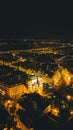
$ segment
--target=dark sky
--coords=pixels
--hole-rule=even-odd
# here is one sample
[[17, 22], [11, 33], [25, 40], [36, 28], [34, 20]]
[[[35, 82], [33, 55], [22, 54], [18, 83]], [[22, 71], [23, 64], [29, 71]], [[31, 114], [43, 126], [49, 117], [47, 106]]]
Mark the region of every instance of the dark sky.
[[55, 37], [62, 38], [72, 38], [73, 32], [73, 25], [72, 14], [72, 10], [71, 3], [63, 3], [54, 1], [54, 2], [52, 1], [48, 3], [44, 2], [34, 2], [36, 1], [30, 2], [32, 1], [23, 2], [19, 0], [15, 0], [15, 2], [11, 1], [3, 3], [2, 15], [1, 22], [0, 37], [3, 38], [34, 38], [38, 37], [38, 38], [42, 37], [47, 38], [57, 38]]

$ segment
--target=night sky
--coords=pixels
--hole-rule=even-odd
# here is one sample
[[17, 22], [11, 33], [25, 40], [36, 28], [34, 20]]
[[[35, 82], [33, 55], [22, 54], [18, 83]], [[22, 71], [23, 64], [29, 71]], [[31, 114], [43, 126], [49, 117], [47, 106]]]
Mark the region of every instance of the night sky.
[[71, 3], [66, 3], [58, 1], [59, 2], [54, 1], [54, 2], [52, 1], [48, 3], [44, 2], [34, 2], [36, 1], [30, 2], [32, 1], [23, 2], [19, 0], [17, 1], [15, 0], [15, 2], [11, 1], [3, 3], [2, 14], [0, 26], [0, 38], [49, 38], [73, 38], [73, 29], [72, 10]]

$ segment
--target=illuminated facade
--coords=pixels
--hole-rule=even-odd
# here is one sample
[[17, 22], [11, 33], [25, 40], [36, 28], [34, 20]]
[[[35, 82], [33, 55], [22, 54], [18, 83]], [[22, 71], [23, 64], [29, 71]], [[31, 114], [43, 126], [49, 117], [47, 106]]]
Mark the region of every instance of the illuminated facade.
[[9, 88], [8, 86], [7, 93], [10, 97], [14, 97], [18, 95], [21, 95], [27, 92], [27, 89], [24, 84], [19, 84], [12, 86]]
[[39, 93], [43, 92], [43, 87], [42, 78], [40, 77], [34, 77], [33, 79], [29, 80], [27, 84], [28, 84], [28, 92], [35, 92]]
[[66, 87], [67, 86], [73, 83], [72, 79], [73, 81], [73, 74], [72, 74], [65, 68], [64, 70], [64, 68], [61, 70], [57, 70], [53, 76], [52, 79], [54, 86], [57, 88], [61, 86], [62, 86], [63, 83]]

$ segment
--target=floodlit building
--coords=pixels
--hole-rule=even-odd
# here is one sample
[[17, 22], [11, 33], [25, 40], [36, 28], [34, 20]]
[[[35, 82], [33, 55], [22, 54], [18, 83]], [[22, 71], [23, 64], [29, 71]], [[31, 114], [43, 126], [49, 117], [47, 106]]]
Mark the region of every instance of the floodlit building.
[[28, 92], [35, 92], [39, 93], [43, 92], [43, 87], [42, 78], [40, 77], [36, 77], [32, 75], [27, 84], [28, 84]]
[[17, 85], [13, 85], [9, 87], [9, 85], [7, 89], [7, 93], [10, 97], [14, 97], [18, 95], [22, 95], [22, 94], [26, 93], [27, 89], [24, 84], [15, 84]]
[[1, 87], [0, 88], [4, 91], [5, 91], [6, 94], [10, 97], [14, 97], [19, 96], [27, 92], [27, 89], [25, 85], [20, 83], [21, 84], [15, 84], [10, 86], [10, 85], [1, 84], [0, 86], [3, 86]]

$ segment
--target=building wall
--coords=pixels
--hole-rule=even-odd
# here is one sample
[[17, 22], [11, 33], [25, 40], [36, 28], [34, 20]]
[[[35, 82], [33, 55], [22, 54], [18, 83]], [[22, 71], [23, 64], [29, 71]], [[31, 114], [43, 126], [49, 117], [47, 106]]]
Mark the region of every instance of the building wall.
[[28, 91], [29, 93], [34, 92], [38, 92], [36, 93], [41, 92], [43, 92], [43, 85], [41, 81], [38, 83], [36, 82], [38, 81], [34, 82], [32, 81], [34, 80], [30, 80], [29, 82], [28, 80]]
[[27, 92], [27, 89], [24, 84], [19, 84], [15, 86], [12, 86], [9, 88], [7, 92], [10, 97], [14, 97], [18, 95], [21, 95]]

